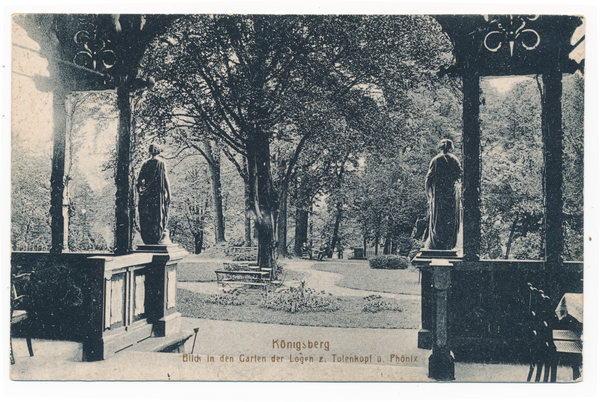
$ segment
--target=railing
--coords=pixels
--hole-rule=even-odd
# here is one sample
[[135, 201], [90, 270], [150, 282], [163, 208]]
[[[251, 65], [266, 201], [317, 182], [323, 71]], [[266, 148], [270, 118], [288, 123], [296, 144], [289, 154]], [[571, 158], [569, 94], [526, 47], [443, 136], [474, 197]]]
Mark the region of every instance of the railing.
[[[525, 326], [529, 312], [529, 282], [537, 287], [543, 286], [546, 277], [545, 264], [541, 261], [483, 260], [478, 262], [455, 262], [452, 272], [452, 285], [448, 299], [449, 319], [449, 334], [452, 350], [458, 355], [472, 355], [477, 358], [499, 360], [509, 355], [524, 356], [525, 351], [519, 349], [524, 348]], [[564, 262], [557, 281], [560, 286], [559, 293], [582, 293], [583, 263]], [[425, 322], [433, 307], [430, 292], [431, 278], [426, 276], [424, 271], [422, 283], [422, 311]], [[428, 329], [423, 321], [423, 328]]]
[[27, 242], [23, 241], [18, 241], [16, 244], [14, 252], [15, 251], [47, 251], [48, 247], [46, 243], [41, 241], [36, 241], [31, 244]]

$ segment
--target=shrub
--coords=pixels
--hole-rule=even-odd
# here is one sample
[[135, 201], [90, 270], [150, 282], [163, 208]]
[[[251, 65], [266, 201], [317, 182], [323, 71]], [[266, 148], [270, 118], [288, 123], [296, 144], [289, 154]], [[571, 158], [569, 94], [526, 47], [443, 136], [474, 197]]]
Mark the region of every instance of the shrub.
[[385, 310], [402, 312], [402, 310], [396, 301], [388, 300], [384, 299], [379, 295], [370, 295], [363, 298], [366, 303], [362, 311], [374, 313]]
[[305, 284], [303, 280], [300, 287], [292, 287], [279, 291], [268, 293], [265, 298], [263, 306], [271, 309], [287, 311], [293, 313], [305, 311], [334, 311], [340, 308], [337, 301], [331, 294], [327, 294], [323, 291], [319, 293], [309, 288], [305, 288]]
[[204, 248], [201, 254], [203, 257], [214, 258], [222, 258], [227, 257], [227, 248], [228, 246], [224, 243], [219, 243], [210, 247], [206, 246]]
[[413, 247], [413, 239], [412, 239], [408, 236], [406, 236], [402, 235], [398, 237], [394, 243], [398, 254], [403, 256], [407, 256]]
[[392, 269], [396, 270], [401, 269], [407, 269], [409, 262], [408, 258], [404, 256], [394, 255], [380, 255], [369, 258], [369, 262], [370, 268], [375, 269]]
[[255, 251], [237, 251], [230, 250], [227, 254], [231, 259], [233, 261], [249, 261], [256, 262], [257, 260], [257, 252]]
[[245, 304], [241, 297], [241, 291], [237, 288], [233, 289], [222, 290], [224, 291], [219, 294], [212, 295], [205, 301], [213, 304], [226, 305], [240, 305]]

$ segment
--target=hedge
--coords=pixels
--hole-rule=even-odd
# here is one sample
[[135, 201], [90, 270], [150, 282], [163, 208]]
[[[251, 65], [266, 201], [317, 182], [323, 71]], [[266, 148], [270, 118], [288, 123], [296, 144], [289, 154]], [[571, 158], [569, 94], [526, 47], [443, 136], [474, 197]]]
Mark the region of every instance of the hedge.
[[409, 260], [406, 256], [392, 255], [380, 255], [369, 258], [369, 264], [371, 269], [391, 269], [389, 270], [407, 269], [409, 264]]

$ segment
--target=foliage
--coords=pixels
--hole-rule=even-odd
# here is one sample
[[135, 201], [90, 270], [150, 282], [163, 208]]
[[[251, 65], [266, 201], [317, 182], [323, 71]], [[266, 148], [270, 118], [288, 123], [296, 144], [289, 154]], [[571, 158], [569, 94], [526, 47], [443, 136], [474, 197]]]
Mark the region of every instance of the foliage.
[[[375, 109], [363, 102], [359, 108], [353, 112], [354, 120], [366, 119], [371, 128], [365, 131], [369, 137], [361, 142], [361, 123], [354, 126], [347, 145], [340, 149], [348, 149], [350, 153], [359, 156], [349, 159], [345, 170], [338, 169], [337, 176], [329, 174], [331, 186], [325, 187], [327, 194], [325, 208], [317, 211], [324, 224], [318, 229], [324, 233], [335, 232], [335, 223], [341, 220], [338, 237], [345, 246], [355, 246], [364, 242], [378, 249], [382, 244], [384, 254], [398, 253], [407, 256], [413, 246], [411, 237], [421, 237], [423, 230], [415, 230], [426, 217], [426, 199], [423, 182], [431, 157], [435, 155], [438, 142], [443, 138], [450, 138], [460, 145], [460, 106], [455, 91], [455, 82], [449, 79], [431, 78], [411, 85], [399, 93], [389, 95], [384, 104]], [[363, 111], [369, 118], [363, 117]], [[456, 153], [460, 156], [460, 147]], [[392, 105], [399, 105], [395, 110]]]
[[[331, 127], [333, 123], [356, 127], [369, 137], [376, 138], [376, 125], [371, 124], [370, 117], [381, 121], [380, 114], [364, 113], [362, 118], [350, 118], [363, 108], [355, 99], [369, 97], [396, 110], [402, 106], [392, 95], [403, 91], [416, 80], [433, 76], [449, 49], [449, 44], [435, 23], [427, 16], [262, 16], [212, 15], [183, 17], [151, 45], [144, 62], [144, 72], [157, 78], [157, 85], [150, 94], [143, 116], [148, 119], [147, 127], [157, 126], [164, 135], [171, 135], [193, 147], [207, 139], [219, 139], [234, 153], [247, 157], [248, 198], [251, 202], [260, 244], [259, 259], [262, 265], [271, 266], [274, 228], [280, 202], [285, 203], [286, 192], [296, 164], [304, 147], [323, 128]], [[277, 141], [288, 142], [281, 170], [274, 181], [271, 165], [270, 147]]]
[[185, 289], [177, 288], [177, 301], [178, 309], [184, 317], [190, 317], [213, 320], [247, 322], [312, 327], [351, 328], [419, 329], [420, 321], [420, 302], [415, 299], [406, 299], [402, 301], [403, 312], [383, 311], [377, 314], [373, 314], [362, 311], [364, 301], [359, 297], [338, 297], [340, 308], [334, 311], [325, 311], [307, 312], [300, 314], [279, 310], [267, 309], [261, 306], [262, 300], [248, 298], [243, 306], [225, 306], [205, 302], [208, 295], [189, 291]]
[[203, 251], [203, 255], [208, 258], [217, 258], [221, 259], [223, 258], [227, 258], [227, 251], [228, 247], [226, 243], [218, 243], [208, 248]]
[[563, 78], [563, 96], [562, 100], [563, 122], [563, 145], [564, 149], [563, 168], [563, 192], [564, 240], [563, 259], [573, 261], [582, 261], [584, 240], [583, 235], [584, 155], [584, 79], [579, 73]]
[[541, 259], [543, 210], [542, 175], [543, 160], [541, 130], [541, 112], [540, 95], [535, 81], [529, 79], [514, 85], [509, 91], [502, 93], [489, 86], [484, 86], [485, 102], [481, 109], [482, 123], [482, 183], [481, 187], [482, 211], [481, 216], [482, 232], [482, 258], [510, 258], [517, 255], [526, 259]]
[[74, 280], [77, 276], [77, 267], [48, 259], [40, 261], [34, 268], [30, 284], [30, 294], [36, 295], [30, 299], [29, 311], [33, 314], [41, 317], [42, 320], [51, 322], [54, 319], [63, 319], [74, 314], [75, 309], [83, 305], [84, 301], [84, 290]]
[[172, 203], [170, 209], [169, 227], [172, 240], [183, 245], [189, 251], [199, 255], [205, 247], [210, 238], [205, 234], [210, 233], [209, 226], [206, 222], [212, 217], [209, 205], [211, 200], [210, 193], [210, 181], [208, 177], [206, 164], [202, 163], [201, 159], [194, 155], [186, 155], [175, 162], [169, 170], [172, 195]]
[[[69, 151], [67, 157], [65, 169], [69, 214], [69, 249], [73, 251], [112, 250], [113, 246], [115, 192], [114, 179], [114, 169], [116, 158], [116, 94], [112, 91], [97, 91], [93, 92], [73, 92], [66, 100], [68, 126], [66, 136]], [[12, 148], [12, 240], [15, 250], [26, 244], [30, 249], [47, 250], [51, 244], [50, 233], [50, 195], [51, 153], [44, 154], [45, 150], [27, 148], [27, 144], [13, 141]]]
[[232, 260], [233, 261], [251, 261], [256, 262], [257, 252], [255, 251], [230, 251], [229, 253], [228, 251], [228, 255]]
[[47, 155], [39, 153], [27, 148], [20, 141], [12, 141], [11, 196], [11, 243], [13, 250], [40, 245], [42, 249], [47, 250], [51, 245], [50, 222], [50, 190], [51, 158]]
[[381, 298], [382, 296], [373, 294], [365, 297], [362, 299], [366, 302], [363, 308], [363, 311], [373, 313], [379, 312], [384, 310], [401, 312], [402, 310], [399, 304], [395, 301], [388, 299]]
[[94, 92], [74, 92], [67, 99], [67, 110], [69, 126], [67, 135], [68, 149], [65, 174], [69, 198], [69, 250], [74, 251], [112, 251], [114, 247], [115, 213], [115, 203], [116, 129], [118, 116], [115, 91], [96, 91]]
[[293, 313], [299, 312], [316, 311], [334, 311], [338, 309], [339, 305], [335, 298], [331, 294], [327, 294], [323, 291], [319, 293], [310, 288], [305, 288], [305, 282], [302, 281], [300, 287], [291, 287], [283, 289], [278, 289], [277, 291], [268, 293], [264, 300], [263, 306], [270, 309], [281, 310]]
[[242, 292], [238, 287], [233, 289], [226, 289], [221, 292], [223, 293], [212, 295], [206, 299], [206, 302], [209, 303], [223, 305], [243, 305], [244, 301], [242, 297]]
[[407, 269], [409, 265], [409, 261], [407, 257], [403, 256], [393, 255], [378, 255], [373, 257], [369, 258], [369, 264], [370, 268], [375, 269], [381, 269], [402, 270]]

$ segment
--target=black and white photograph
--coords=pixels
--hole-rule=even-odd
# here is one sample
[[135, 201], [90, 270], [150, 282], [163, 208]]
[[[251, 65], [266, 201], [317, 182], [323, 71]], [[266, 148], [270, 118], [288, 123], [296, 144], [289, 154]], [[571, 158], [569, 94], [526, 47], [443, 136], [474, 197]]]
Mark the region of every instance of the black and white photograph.
[[10, 267], [10, 337], [4, 348], [11, 381], [89, 381], [575, 383], [585, 381], [584, 271], [590, 269], [584, 254], [584, 162], [598, 155], [584, 146], [587, 16], [575, 14], [482, 14], [422, 13], [147, 13], [141, 5], [136, 13], [15, 13], [11, 15], [10, 118], [10, 252], [5, 261]]

